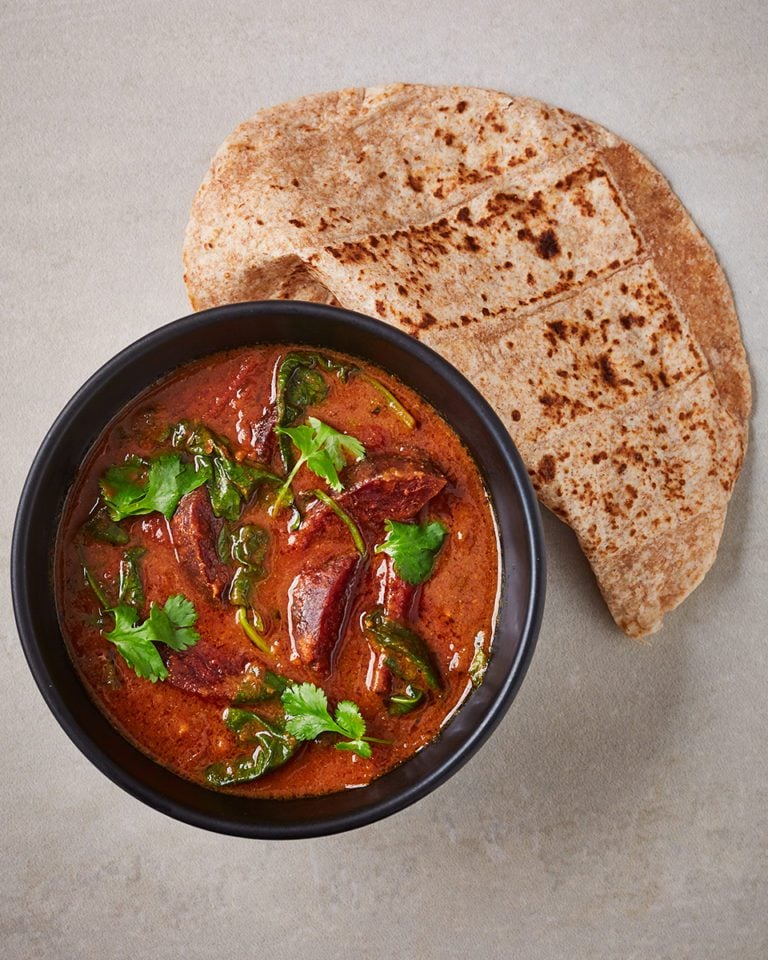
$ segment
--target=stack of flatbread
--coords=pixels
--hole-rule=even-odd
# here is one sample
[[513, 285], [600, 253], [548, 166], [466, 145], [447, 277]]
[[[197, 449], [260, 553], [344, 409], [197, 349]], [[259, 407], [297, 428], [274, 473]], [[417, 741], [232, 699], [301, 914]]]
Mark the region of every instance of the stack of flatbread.
[[316, 95], [259, 112], [224, 141], [194, 201], [184, 252], [187, 288], [194, 308], [264, 298], [294, 298], [339, 304], [394, 324], [438, 350], [484, 393], [508, 427], [528, 467], [540, 500], [575, 530], [616, 623], [633, 638], [652, 633], [701, 580], [715, 558], [729, 498], [744, 456], [750, 403], [749, 375], [730, 290], [713, 252], [661, 175], [633, 147], [591, 122], [533, 100], [472, 88], [394, 85]]

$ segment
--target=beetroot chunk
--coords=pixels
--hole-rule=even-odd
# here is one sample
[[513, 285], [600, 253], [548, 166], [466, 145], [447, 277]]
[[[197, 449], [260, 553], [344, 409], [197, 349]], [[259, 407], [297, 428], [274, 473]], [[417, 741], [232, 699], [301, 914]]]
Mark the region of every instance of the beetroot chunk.
[[183, 497], [170, 523], [174, 544], [180, 561], [192, 577], [202, 579], [209, 588], [214, 597], [219, 597], [227, 586], [232, 572], [220, 559], [217, 552], [217, 539], [223, 523], [214, 516], [208, 493], [201, 487]]
[[[379, 604], [383, 606], [386, 617], [406, 625], [412, 617], [421, 591], [421, 586], [408, 584], [396, 574], [392, 557], [385, 556], [377, 571], [380, 588], [379, 593]], [[393, 682], [392, 672], [386, 662], [386, 655], [371, 648], [371, 659], [366, 680], [367, 688], [383, 698], [391, 693]]]
[[380, 602], [383, 606], [387, 618], [406, 624], [411, 618], [414, 607], [421, 592], [421, 585], [412, 585], [400, 578], [395, 571], [394, 562], [391, 557], [387, 556], [379, 570], [380, 584]]
[[[275, 439], [273, 431], [276, 420], [274, 405], [269, 406], [269, 397], [257, 386], [263, 381], [264, 360], [259, 357], [249, 357], [242, 362], [238, 370], [231, 378], [223, 395], [216, 397], [207, 412], [206, 419], [214, 422], [234, 417], [234, 431], [238, 442], [246, 451], [249, 447], [261, 462], [267, 463], [274, 451]], [[231, 419], [224, 432], [230, 433]]]
[[347, 608], [353, 592], [356, 571], [360, 559], [358, 554], [344, 554], [325, 560], [314, 560], [308, 563], [294, 581], [290, 588], [288, 613], [291, 639], [294, 649], [303, 664], [325, 675], [330, 671], [332, 655], [341, 635]]
[[386, 519], [404, 521], [412, 518], [445, 486], [446, 480], [430, 464], [402, 457], [388, 457], [367, 459], [354, 466], [350, 471], [347, 482], [347, 488], [337, 499], [340, 506], [364, 525], [378, 526]]
[[202, 637], [194, 647], [180, 652], [170, 652], [166, 662], [169, 672], [167, 682], [173, 686], [208, 701], [224, 703], [232, 701], [240, 686], [244, 671], [249, 661], [250, 653], [246, 643], [218, 646]]
[[386, 697], [391, 693], [393, 682], [393, 676], [389, 667], [386, 662], [386, 654], [371, 650], [371, 657], [366, 678], [366, 685], [369, 690], [381, 697]]
[[[335, 498], [338, 505], [364, 528], [379, 528], [386, 519], [401, 521], [412, 519], [446, 485], [446, 480], [431, 464], [403, 457], [392, 456], [366, 459], [351, 467], [346, 477], [347, 489]], [[308, 512], [296, 537], [298, 545], [306, 545], [319, 534], [327, 535], [331, 527], [340, 523], [335, 514], [325, 505], [318, 505]]]

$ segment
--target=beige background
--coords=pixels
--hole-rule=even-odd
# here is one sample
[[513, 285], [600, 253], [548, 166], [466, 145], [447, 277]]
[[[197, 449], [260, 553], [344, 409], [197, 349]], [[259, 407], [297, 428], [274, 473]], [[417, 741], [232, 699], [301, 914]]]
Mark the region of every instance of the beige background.
[[[131, 3], [127, 2], [0, 2], [0, 230], [0, 279], [2, 460], [0, 622], [2, 656], [0, 708], [2, 855], [0, 874], [0, 955], [16, 958], [324, 958], [674, 958], [762, 960], [768, 956], [768, 574], [764, 392], [766, 388], [768, 15], [763, 0], [660, 2], [361, 2]], [[13, 512], [26, 469], [47, 425], [79, 384], [114, 352], [154, 326], [187, 312], [180, 267], [181, 238], [191, 198], [216, 146], [236, 123], [260, 107], [309, 92], [396, 79], [482, 85], [545, 99], [600, 121], [641, 148], [666, 174], [720, 255], [734, 289], [757, 391], [750, 450], [731, 507], [719, 558], [708, 578], [647, 647], [625, 640], [614, 628], [570, 532], [548, 515], [549, 595], [539, 649], [519, 697], [492, 741], [455, 778], [421, 803], [385, 822], [336, 838], [280, 844], [228, 839], [175, 823], [126, 796], [86, 762], [49, 715], [23, 661], [10, 611], [7, 566]]]

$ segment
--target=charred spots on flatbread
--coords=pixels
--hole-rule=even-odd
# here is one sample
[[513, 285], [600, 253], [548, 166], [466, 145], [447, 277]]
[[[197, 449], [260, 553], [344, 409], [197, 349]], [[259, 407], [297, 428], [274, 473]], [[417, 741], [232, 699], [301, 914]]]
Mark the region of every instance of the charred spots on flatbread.
[[406, 181], [407, 184], [414, 192], [419, 193], [423, 192], [424, 188], [424, 178], [409, 172]]
[[546, 483], [550, 483], [555, 479], [556, 473], [556, 459], [551, 455], [547, 454], [541, 458], [538, 464], [537, 471], [539, 478]]
[[597, 366], [602, 380], [605, 385], [612, 388], [617, 386], [617, 376], [610, 358], [607, 353], [601, 353], [597, 359]]
[[560, 246], [554, 231], [550, 228], [546, 228], [536, 239], [536, 248], [539, 255], [544, 259], [549, 260], [556, 256], [560, 253]]
[[[619, 322], [624, 329], [629, 331], [635, 327], [643, 327], [646, 323], [646, 317], [641, 315], [630, 313], [619, 315]], [[623, 292], [626, 292], [626, 286], [624, 283], [623, 287], [625, 288]]]
[[[316, 296], [376, 315], [375, 300], [386, 304], [386, 319], [441, 351], [489, 395], [514, 435], [528, 467], [537, 467], [545, 450], [557, 459], [567, 448], [573, 482], [558, 465], [556, 482], [546, 485], [532, 469], [544, 503], [575, 528], [617, 623], [634, 637], [651, 632], [702, 576], [714, 556], [730, 488], [743, 458], [750, 384], [730, 293], [716, 259], [665, 181], [636, 150], [594, 124], [542, 103], [479, 90], [396, 86], [375, 92], [348, 91], [350, 113], [338, 115], [335, 94], [308, 98], [299, 105], [316, 117], [311, 155], [306, 152], [307, 133], [284, 127], [280, 107], [242, 126], [235, 139], [259, 145], [257, 150], [235, 151], [225, 144], [196, 202], [185, 249], [186, 279], [195, 307], [271, 295], [269, 284], [260, 279], [296, 249], [315, 280]], [[641, 435], [662, 463], [677, 447], [694, 445], [683, 499], [667, 510], [661, 466], [647, 459], [647, 474], [634, 461], [612, 460], [615, 441]], [[701, 393], [701, 410], [717, 441], [711, 448], [703, 429], [677, 428], [677, 413]], [[603, 493], [622, 510], [629, 496], [625, 482], [638, 490], [630, 528], [624, 521], [608, 535]], [[268, 191], [278, 172], [265, 159], [264, 140], [278, 144], [280, 157], [290, 157], [279, 181], [300, 180], [301, 190]], [[646, 567], [658, 563], [655, 545], [663, 536], [669, 569], [663, 591], [646, 583]], [[332, 215], [311, 194], [312, 182], [338, 195]], [[683, 508], [692, 510], [686, 539], [673, 539]], [[699, 551], [695, 533], [707, 517], [707, 551]], [[404, 180], [408, 173], [423, 179], [423, 190], [417, 193]], [[363, 143], [369, 159], [365, 166], [351, 166]], [[315, 234], [318, 213], [326, 214], [327, 231]], [[305, 232], [286, 223], [288, 216], [308, 223]], [[356, 144], [340, 155], [339, 134]], [[333, 114], [335, 122], [324, 130], [320, 117]], [[215, 250], [202, 249], [217, 229]], [[468, 232], [483, 249], [467, 249]], [[604, 450], [610, 457], [596, 464], [590, 459]], [[673, 425], [659, 411], [672, 410]]]

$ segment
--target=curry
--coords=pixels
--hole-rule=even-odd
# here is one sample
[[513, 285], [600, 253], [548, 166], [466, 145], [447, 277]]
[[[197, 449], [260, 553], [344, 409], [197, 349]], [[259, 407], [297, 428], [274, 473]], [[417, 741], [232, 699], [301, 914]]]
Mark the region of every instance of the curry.
[[384, 371], [352, 357], [302, 347], [262, 345], [226, 352], [183, 366], [139, 396], [101, 434], [75, 480], [63, 513], [56, 549], [56, 589], [59, 617], [69, 652], [90, 696], [120, 732], [146, 754], [175, 773], [212, 789], [263, 797], [311, 796], [366, 785], [434, 739], [482, 679], [491, 648], [499, 582], [498, 544], [492, 509], [478, 468], [454, 431], [420, 396]]

